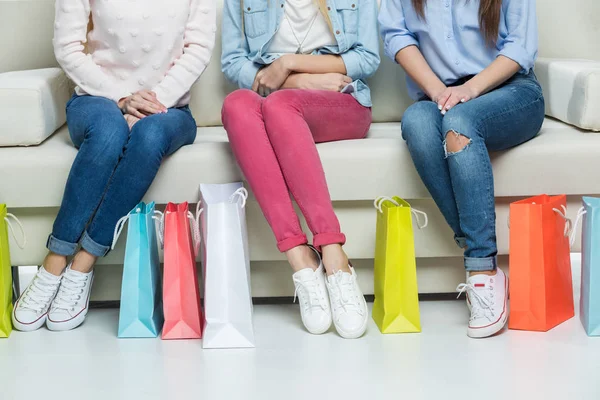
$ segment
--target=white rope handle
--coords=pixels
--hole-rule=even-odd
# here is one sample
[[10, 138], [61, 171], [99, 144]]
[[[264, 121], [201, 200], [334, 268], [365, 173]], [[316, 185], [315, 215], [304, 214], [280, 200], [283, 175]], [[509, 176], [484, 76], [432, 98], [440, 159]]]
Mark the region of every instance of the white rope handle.
[[246, 205], [247, 200], [249, 196], [249, 194], [247, 190], [243, 187], [242, 187], [238, 189], [230, 196], [229, 201], [230, 203], [234, 203], [238, 199], [242, 200], [241, 201], [241, 206], [243, 209]]
[[121, 234], [124, 227], [130, 216], [129, 213], [118, 220], [114, 230], [112, 243], [111, 246], [111, 250], [114, 250], [116, 244]]
[[377, 198], [376, 198], [374, 202], [374, 207], [381, 213], [383, 212], [382, 207], [383, 203], [387, 201], [391, 202], [392, 203], [396, 206], [400, 206], [400, 204], [398, 203], [392, 198], [388, 196], [381, 196]]
[[[428, 215], [424, 212], [417, 209], [411, 207], [411, 212], [414, 216], [416, 220], [417, 226], [420, 229], [426, 228], [428, 225]], [[388, 196], [381, 196], [374, 200], [374, 207], [381, 213], [383, 212], [382, 208], [383, 204], [387, 201], [393, 204], [398, 207], [402, 207], [402, 205], [397, 202], [392, 198]], [[420, 215], [424, 217], [424, 221], [425, 222], [421, 223]]]
[[574, 245], [576, 234], [578, 227], [583, 218], [587, 213], [587, 212], [584, 207], [582, 207], [578, 210], [577, 217], [574, 224], [573, 225], [572, 232], [570, 236], [570, 244], [571, 248]]
[[[4, 218], [11, 233], [16, 243], [19, 248], [24, 249], [27, 243], [26, 235], [22, 224], [16, 216], [10, 213], [7, 213], [5, 218]], [[19, 228], [21, 232], [22, 243], [18, 240], [13, 227], [10, 221], [12, 219], [16, 223]]]
[[194, 248], [194, 252], [196, 256], [198, 255], [200, 247], [201, 242], [201, 238], [200, 234], [199, 225], [196, 221], [196, 219], [193, 213], [189, 211], [188, 212], [188, 218], [191, 224], [192, 228], [193, 236]]
[[564, 235], [566, 237], [570, 237], [573, 229], [573, 223], [571, 219], [570, 219], [566, 216], [567, 210], [566, 206], [562, 205], [561, 204], [562, 211], [556, 208], [553, 208], [554, 213], [555, 212], [561, 217], [565, 220], [565, 224]]
[[156, 210], [154, 210], [154, 214], [153, 219], [158, 222], [157, 230], [159, 241], [162, 249], [163, 247], [164, 249], [164, 215], [165, 214], [160, 211]]

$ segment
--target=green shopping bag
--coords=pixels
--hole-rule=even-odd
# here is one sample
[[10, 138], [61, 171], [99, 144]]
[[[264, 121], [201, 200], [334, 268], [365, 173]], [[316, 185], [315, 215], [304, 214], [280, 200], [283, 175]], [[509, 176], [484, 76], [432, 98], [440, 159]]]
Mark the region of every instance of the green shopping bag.
[[8, 234], [9, 230], [15, 239], [14, 231], [9, 219], [13, 219], [17, 223], [21, 230], [23, 239], [23, 243], [16, 242], [21, 249], [25, 246], [25, 236], [22, 226], [18, 220], [14, 215], [7, 213], [7, 209], [5, 204], [0, 204], [0, 338], [5, 338], [9, 336], [12, 330], [11, 315], [13, 306], [12, 301], [13, 292], [11, 267]]

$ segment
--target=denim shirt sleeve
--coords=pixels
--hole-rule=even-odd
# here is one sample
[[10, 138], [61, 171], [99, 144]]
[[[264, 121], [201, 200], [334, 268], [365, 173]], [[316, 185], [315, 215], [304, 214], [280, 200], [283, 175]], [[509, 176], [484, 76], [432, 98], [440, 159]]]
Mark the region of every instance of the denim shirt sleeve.
[[242, 29], [242, 19], [241, 4], [240, 0], [225, 0], [223, 7], [222, 40], [222, 48], [221, 65], [222, 71], [230, 81], [237, 84], [239, 88], [250, 89], [254, 82], [255, 77], [261, 66], [249, 59], [249, 49], [246, 37]]
[[498, 55], [502, 55], [518, 63], [522, 67], [522, 72], [527, 73], [533, 69], [537, 57], [538, 47], [537, 22], [535, 0], [510, 0], [503, 5], [507, 32], [506, 36], [499, 39], [497, 46], [499, 52]]
[[404, 12], [401, 0], [382, 0], [381, 5], [381, 9], [379, 15], [380, 31], [384, 44], [384, 49], [386, 56], [395, 61], [396, 54], [401, 50], [412, 45], [418, 46], [419, 43], [415, 35], [409, 31], [406, 25]]
[[379, 41], [377, 29], [377, 0], [358, 0], [360, 13], [359, 17], [358, 38], [356, 44], [344, 53], [340, 54], [345, 64], [348, 76], [355, 81], [364, 79], [373, 75], [376, 71], [380, 63], [379, 48]]

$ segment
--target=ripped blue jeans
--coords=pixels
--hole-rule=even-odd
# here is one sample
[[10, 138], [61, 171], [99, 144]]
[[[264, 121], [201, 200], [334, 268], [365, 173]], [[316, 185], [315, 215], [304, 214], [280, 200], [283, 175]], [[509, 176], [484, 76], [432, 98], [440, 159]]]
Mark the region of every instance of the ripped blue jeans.
[[[544, 102], [542, 90], [533, 72], [527, 75], [518, 74], [496, 89], [478, 98], [456, 106], [443, 116], [435, 103], [427, 99], [413, 104], [405, 113], [402, 120], [402, 134], [407, 144], [417, 171], [454, 233], [457, 244], [464, 249], [464, 261], [467, 271], [490, 271], [497, 267], [497, 246], [496, 239], [494, 183], [489, 151], [502, 151], [519, 145], [535, 137], [539, 132], [544, 119]], [[447, 135], [463, 135], [467, 145], [455, 152], [448, 152], [446, 140]]]

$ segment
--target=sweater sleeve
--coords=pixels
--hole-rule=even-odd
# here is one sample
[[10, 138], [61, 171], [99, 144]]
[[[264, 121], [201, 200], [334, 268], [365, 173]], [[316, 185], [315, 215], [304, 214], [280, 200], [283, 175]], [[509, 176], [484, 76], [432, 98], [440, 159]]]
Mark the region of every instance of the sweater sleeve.
[[55, 21], [53, 45], [56, 59], [69, 78], [78, 86], [89, 95], [104, 97], [117, 102], [122, 98], [131, 94], [123, 89], [95, 63], [90, 55], [84, 52], [84, 45], [87, 40], [87, 31], [90, 14], [90, 7], [89, 0], [57, 0], [55, 8]]
[[159, 101], [167, 108], [173, 107], [191, 88], [201, 75], [210, 61], [215, 42], [216, 28], [216, 2], [212, 0], [192, 0], [190, 11], [184, 34], [184, 45], [183, 54], [174, 61], [174, 65], [170, 68], [163, 79], [152, 89], [156, 94]]

